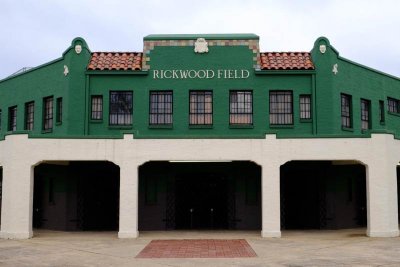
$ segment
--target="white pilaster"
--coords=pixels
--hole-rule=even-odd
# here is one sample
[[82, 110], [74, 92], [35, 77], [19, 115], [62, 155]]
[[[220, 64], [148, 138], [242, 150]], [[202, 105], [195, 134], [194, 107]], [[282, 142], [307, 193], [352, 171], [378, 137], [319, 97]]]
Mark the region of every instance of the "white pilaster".
[[265, 162], [262, 166], [262, 226], [261, 237], [281, 237], [280, 222], [280, 165], [271, 161]]
[[367, 172], [367, 192], [368, 224], [367, 235], [371, 237], [394, 237], [399, 236], [397, 198], [397, 183], [396, 164], [393, 162], [388, 162], [386, 157], [368, 163]]
[[134, 162], [125, 162], [120, 165], [120, 194], [119, 227], [118, 238], [134, 238], [138, 237], [138, 177], [139, 165]]
[[12, 239], [26, 239], [32, 237], [32, 212], [33, 190], [33, 169], [30, 164], [25, 164], [19, 160], [5, 163], [3, 169], [2, 205], [1, 227], [0, 236], [1, 238]]

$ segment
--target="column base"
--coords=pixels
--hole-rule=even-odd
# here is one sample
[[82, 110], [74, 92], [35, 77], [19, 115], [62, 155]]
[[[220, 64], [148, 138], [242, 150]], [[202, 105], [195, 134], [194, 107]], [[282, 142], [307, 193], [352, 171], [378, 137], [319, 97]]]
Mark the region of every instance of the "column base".
[[264, 238], [280, 238], [281, 236], [281, 231], [261, 231], [261, 237]]
[[398, 230], [388, 231], [373, 231], [367, 230], [367, 236], [372, 237], [398, 237], [399, 235], [399, 230], [397, 229]]
[[118, 234], [118, 238], [137, 238], [139, 236], [139, 232], [138, 231], [130, 232], [123, 232], [119, 231]]
[[33, 232], [7, 232], [1, 231], [0, 234], [0, 238], [3, 239], [27, 239], [32, 238], [33, 234]]

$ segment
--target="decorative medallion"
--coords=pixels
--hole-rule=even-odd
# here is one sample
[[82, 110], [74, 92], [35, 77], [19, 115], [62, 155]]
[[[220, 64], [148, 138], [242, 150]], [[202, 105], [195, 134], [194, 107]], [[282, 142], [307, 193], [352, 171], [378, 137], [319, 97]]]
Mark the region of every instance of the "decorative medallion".
[[66, 76], [67, 76], [69, 72], [69, 70], [67, 66], [68, 65], [64, 65], [64, 72], [63, 72], [65, 77]]
[[80, 54], [82, 50], [82, 46], [80, 45], [75, 45], [75, 52], [78, 54]]
[[333, 65], [333, 67], [332, 72], [336, 75], [338, 72], [338, 64], [337, 63]]
[[204, 38], [198, 38], [194, 44], [195, 45], [194, 52], [197, 53], [207, 53], [209, 51], [208, 48], [208, 44]]
[[326, 45], [320, 45], [319, 48], [320, 51], [323, 55], [326, 51]]

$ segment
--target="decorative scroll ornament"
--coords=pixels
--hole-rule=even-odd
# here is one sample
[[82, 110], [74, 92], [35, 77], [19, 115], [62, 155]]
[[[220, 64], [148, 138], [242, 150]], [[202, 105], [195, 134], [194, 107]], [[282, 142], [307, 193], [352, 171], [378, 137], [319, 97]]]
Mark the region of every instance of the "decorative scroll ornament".
[[337, 63], [333, 65], [333, 67], [332, 72], [336, 75], [338, 72], [338, 64]]
[[68, 65], [64, 65], [64, 72], [63, 72], [65, 77], [66, 76], [69, 74], [69, 70], [67, 66]]
[[197, 53], [207, 53], [209, 51], [208, 48], [208, 44], [204, 38], [198, 38], [195, 43], [195, 45], [194, 52]]
[[323, 55], [326, 51], [326, 45], [320, 45], [319, 48], [320, 51]]
[[78, 54], [80, 54], [82, 50], [82, 46], [80, 45], [75, 45], [75, 52]]

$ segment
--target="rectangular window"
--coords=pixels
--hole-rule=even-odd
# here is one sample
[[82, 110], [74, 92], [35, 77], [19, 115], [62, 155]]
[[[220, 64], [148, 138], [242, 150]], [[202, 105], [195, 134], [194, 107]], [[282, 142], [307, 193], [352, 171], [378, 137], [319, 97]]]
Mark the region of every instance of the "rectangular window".
[[384, 101], [380, 100], [379, 103], [379, 115], [380, 123], [384, 123], [385, 121], [385, 114], [384, 105]]
[[311, 119], [311, 95], [300, 95], [300, 119]]
[[34, 124], [34, 103], [33, 101], [31, 102], [25, 103], [25, 125], [24, 129], [29, 131], [33, 130]]
[[230, 91], [230, 125], [241, 124], [249, 124], [249, 125], [253, 124], [253, 112], [252, 105], [253, 107], [252, 98], [252, 91]]
[[149, 121], [150, 125], [171, 125], [173, 121], [173, 91], [151, 91], [150, 94], [150, 114]]
[[132, 125], [133, 103], [133, 91], [110, 91], [110, 102], [109, 125]]
[[352, 107], [351, 102], [352, 99], [350, 95], [342, 94], [341, 95], [341, 117], [342, 127], [351, 128], [352, 128], [352, 124], [351, 111]]
[[62, 122], [62, 98], [60, 97], [61, 98], [57, 98], [56, 103], [56, 123], [61, 124]]
[[103, 97], [99, 95], [96, 95], [91, 97], [91, 119], [94, 120], [102, 120], [103, 116]]
[[[289, 125], [293, 124], [293, 98], [292, 91], [270, 91], [269, 98], [270, 125]], [[311, 112], [311, 109], [308, 110]]]
[[53, 129], [53, 97], [48, 97], [44, 98], [44, 105], [43, 123], [43, 130], [48, 131]]
[[366, 130], [370, 129], [370, 102], [369, 100], [361, 99], [361, 128], [362, 130]]
[[388, 111], [394, 113], [400, 113], [400, 100], [395, 99], [393, 98], [389, 98], [388, 96]]
[[212, 91], [190, 91], [190, 108], [189, 125], [212, 125], [213, 114]]
[[9, 114], [8, 120], [9, 118], [8, 125], [8, 131], [16, 131], [17, 129], [17, 106], [12, 106], [14, 107], [10, 107], [9, 109], [8, 116]]

